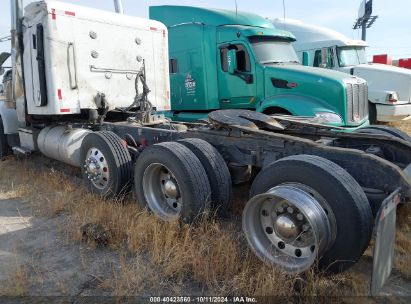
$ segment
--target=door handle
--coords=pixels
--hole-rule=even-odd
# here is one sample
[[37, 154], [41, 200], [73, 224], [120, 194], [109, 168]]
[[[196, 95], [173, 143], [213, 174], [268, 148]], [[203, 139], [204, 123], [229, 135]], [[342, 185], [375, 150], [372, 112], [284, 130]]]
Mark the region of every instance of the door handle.
[[229, 99], [222, 99], [221, 102], [224, 103], [229, 103], [232, 101]]
[[75, 52], [74, 43], [69, 42], [67, 48], [67, 63], [68, 67], [69, 77], [70, 88], [73, 90], [78, 88], [77, 82], [76, 65], [75, 56]]

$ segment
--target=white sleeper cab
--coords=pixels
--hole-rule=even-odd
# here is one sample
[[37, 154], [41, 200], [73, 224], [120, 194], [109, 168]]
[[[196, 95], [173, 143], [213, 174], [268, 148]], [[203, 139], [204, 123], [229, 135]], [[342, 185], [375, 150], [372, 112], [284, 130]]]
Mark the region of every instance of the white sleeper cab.
[[380, 121], [385, 122], [403, 120], [411, 118], [411, 70], [388, 65], [368, 63], [366, 57], [365, 50], [368, 45], [365, 41], [359, 40], [352, 40], [342, 34], [332, 30], [325, 28], [308, 24], [298, 20], [282, 19], [276, 19], [272, 22], [276, 27], [284, 29], [293, 33], [296, 37], [297, 41], [293, 43], [295, 49], [301, 61], [303, 62], [304, 53], [307, 54], [305, 64], [316, 67], [328, 68], [345, 72], [363, 78], [368, 81], [370, 108], [370, 122]]

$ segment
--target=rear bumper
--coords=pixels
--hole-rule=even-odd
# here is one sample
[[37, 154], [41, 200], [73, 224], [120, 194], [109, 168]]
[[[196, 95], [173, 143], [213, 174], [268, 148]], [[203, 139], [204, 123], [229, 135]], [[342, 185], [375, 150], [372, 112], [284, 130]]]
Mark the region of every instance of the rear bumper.
[[387, 122], [394, 121], [410, 119], [411, 117], [411, 104], [407, 103], [409, 104], [388, 105], [382, 104], [376, 104], [377, 120], [379, 121], [383, 121]]

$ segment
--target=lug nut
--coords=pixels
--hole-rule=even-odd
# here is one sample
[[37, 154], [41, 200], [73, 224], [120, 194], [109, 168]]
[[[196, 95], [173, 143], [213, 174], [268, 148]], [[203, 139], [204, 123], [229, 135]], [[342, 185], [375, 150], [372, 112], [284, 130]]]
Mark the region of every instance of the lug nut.
[[304, 217], [301, 213], [298, 213], [296, 217], [298, 217], [296, 218], [301, 221], [305, 218]]
[[282, 207], [280, 207], [275, 210], [279, 213], [283, 213], [284, 212], [284, 208]]
[[291, 207], [288, 207], [287, 210], [288, 213], [292, 214], [294, 211], [295, 210]]
[[303, 231], [305, 232], [309, 230], [310, 226], [308, 224], [304, 224], [302, 227]]

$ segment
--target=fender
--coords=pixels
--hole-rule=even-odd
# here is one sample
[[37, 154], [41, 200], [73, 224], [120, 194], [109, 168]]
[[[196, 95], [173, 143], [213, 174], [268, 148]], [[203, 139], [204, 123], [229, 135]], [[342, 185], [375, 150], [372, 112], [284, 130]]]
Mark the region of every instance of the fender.
[[282, 108], [286, 110], [295, 116], [306, 116], [311, 117], [315, 116], [319, 112], [331, 112], [337, 114], [340, 116], [342, 115], [332, 107], [319, 100], [309, 97], [298, 95], [276, 95], [262, 100], [257, 104], [256, 111], [261, 112], [271, 107], [278, 107]]
[[18, 132], [18, 122], [16, 109], [11, 109], [6, 107], [4, 102], [0, 101], [0, 117], [2, 118], [4, 129], [5, 134], [17, 134]]

